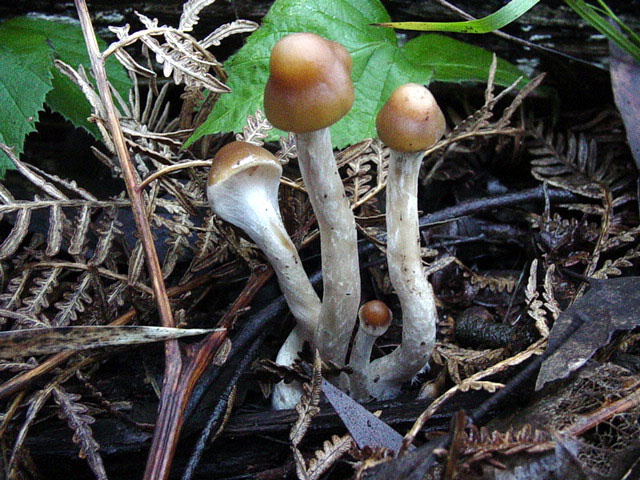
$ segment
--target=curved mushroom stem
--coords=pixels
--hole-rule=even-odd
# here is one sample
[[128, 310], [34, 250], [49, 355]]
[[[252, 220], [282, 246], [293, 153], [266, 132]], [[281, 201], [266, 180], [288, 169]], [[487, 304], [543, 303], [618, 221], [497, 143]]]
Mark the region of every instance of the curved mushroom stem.
[[321, 310], [314, 334], [314, 346], [319, 349], [323, 358], [344, 366], [349, 341], [354, 325], [360, 301], [360, 279], [357, 246], [357, 234], [355, 220], [340, 177], [334, 156], [328, 127], [319, 130], [296, 134], [299, 165], [319, 227], [321, 239], [321, 254], [323, 278], [323, 293]]
[[402, 153], [391, 150], [386, 197], [387, 245], [387, 259], [390, 279], [400, 301], [403, 317], [402, 344], [391, 353], [372, 362], [370, 369], [369, 386], [369, 393], [378, 399], [389, 399], [397, 395], [403, 382], [411, 379], [427, 364], [435, 343], [435, 337], [437, 314], [432, 287], [424, 275], [420, 253], [417, 202], [417, 192], [418, 176], [423, 152]]
[[[238, 205], [245, 205], [237, 217], [242, 219], [235, 224], [246, 232], [258, 246], [270, 262], [278, 278], [278, 282], [292, 314], [297, 323], [278, 353], [276, 363], [287, 366], [291, 366], [301, 348], [305, 339], [311, 339], [321, 310], [321, 303], [304, 270], [297, 251], [283, 225], [277, 204], [273, 201], [274, 195], [267, 194], [261, 190], [244, 190], [245, 200]], [[287, 384], [282, 381], [274, 386], [272, 402], [273, 409], [284, 409], [293, 408], [300, 398], [302, 390], [298, 381]], [[244, 192], [240, 188], [237, 192]]]
[[280, 287], [292, 314], [296, 319], [301, 330], [310, 336], [314, 329], [320, 312], [320, 301], [305, 272], [296, 249], [284, 227], [277, 205], [271, 195], [266, 195], [260, 189], [248, 193], [242, 205], [251, 205], [242, 211], [240, 216], [243, 220], [236, 225], [246, 232], [266, 256], [276, 273]]
[[350, 382], [350, 396], [355, 400], [359, 402], [365, 402], [370, 399], [368, 380], [370, 377], [370, 360], [373, 346], [377, 337], [368, 333], [364, 329], [359, 328], [356, 333], [352, 352], [349, 365], [353, 371], [349, 378]]

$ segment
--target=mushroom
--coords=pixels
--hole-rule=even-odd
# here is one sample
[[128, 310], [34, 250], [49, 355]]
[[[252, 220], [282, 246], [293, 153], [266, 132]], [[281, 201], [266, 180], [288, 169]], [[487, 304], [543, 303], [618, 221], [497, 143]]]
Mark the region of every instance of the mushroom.
[[258, 245], [273, 267], [283, 294], [300, 328], [308, 336], [312, 335], [320, 310], [320, 301], [303, 268], [297, 251], [283, 225], [279, 210], [277, 197], [282, 167], [276, 158], [265, 149], [249, 143], [236, 141], [223, 146], [214, 156], [208, 178], [207, 195], [212, 209], [219, 217], [241, 229]]
[[403, 318], [402, 343], [393, 352], [374, 361], [370, 368], [370, 394], [379, 399], [390, 399], [398, 394], [402, 384], [413, 377], [427, 364], [434, 346], [437, 315], [433, 290], [423, 271], [420, 249], [417, 204], [417, 188], [420, 165], [426, 149], [434, 145], [443, 136], [446, 126], [445, 119], [433, 96], [427, 88], [421, 85], [409, 83], [396, 88], [377, 115], [376, 126], [379, 137], [391, 149], [386, 192], [387, 260], [390, 280], [400, 301]]
[[392, 320], [392, 312], [383, 301], [376, 300], [371, 300], [361, 306], [358, 313], [359, 321], [359, 328], [356, 334], [352, 350], [349, 364], [353, 371], [350, 376], [351, 396], [358, 401], [367, 401], [370, 397], [369, 392], [370, 370], [370, 358], [375, 340], [386, 332]]
[[328, 127], [339, 120], [350, 110], [354, 97], [351, 79], [351, 59], [347, 51], [339, 44], [310, 33], [294, 33], [281, 38], [272, 49], [269, 65], [271, 71], [264, 92], [264, 106], [266, 117], [275, 127], [296, 133], [296, 139], [299, 165], [318, 223], [321, 239], [321, 255], [323, 278], [323, 300], [312, 343], [321, 353], [324, 359], [344, 365], [350, 334], [354, 325], [360, 298], [360, 282], [355, 221], [335, 161]]

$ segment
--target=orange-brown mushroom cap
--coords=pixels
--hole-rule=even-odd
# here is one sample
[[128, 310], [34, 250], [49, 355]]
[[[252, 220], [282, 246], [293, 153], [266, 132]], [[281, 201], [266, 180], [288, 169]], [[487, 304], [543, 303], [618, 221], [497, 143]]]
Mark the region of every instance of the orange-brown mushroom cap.
[[351, 108], [354, 98], [353, 84], [350, 78], [352, 64], [351, 58], [345, 48], [337, 43], [311, 33], [294, 33], [284, 37], [275, 44], [272, 50], [269, 64], [270, 74], [264, 91], [264, 108], [267, 119], [277, 128], [298, 133], [308, 132], [328, 127], [344, 116]]
[[252, 168], [256, 169], [260, 166], [265, 166], [274, 170], [273, 174], [279, 176], [282, 168], [275, 156], [265, 149], [250, 143], [238, 141], [234, 141], [222, 147], [214, 156], [208, 177], [208, 187], [216, 184], [230, 177], [235, 173], [248, 168]]
[[361, 324], [365, 328], [379, 330], [384, 330], [380, 333], [375, 333], [379, 335], [385, 332], [392, 320], [392, 313], [391, 311], [384, 302], [377, 300], [371, 300], [362, 305], [359, 310], [358, 314]]
[[376, 121], [376, 127], [380, 140], [392, 149], [401, 152], [416, 152], [425, 150], [431, 147], [443, 136], [446, 126], [445, 118], [433, 95], [426, 87], [413, 83], [409, 83], [397, 87], [379, 112]]

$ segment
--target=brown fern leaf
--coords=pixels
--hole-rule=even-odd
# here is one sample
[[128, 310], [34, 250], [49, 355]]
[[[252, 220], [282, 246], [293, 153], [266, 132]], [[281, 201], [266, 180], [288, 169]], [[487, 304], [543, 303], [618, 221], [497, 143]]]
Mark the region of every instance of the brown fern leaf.
[[23, 297], [22, 306], [17, 312], [21, 314], [36, 317], [40, 319], [35, 325], [31, 324], [25, 324], [21, 321], [17, 322], [16, 327], [26, 328], [39, 327], [46, 327], [50, 326], [50, 322], [43, 316], [39, 314], [50, 305], [50, 296], [53, 290], [58, 284], [58, 277], [62, 271], [62, 267], [53, 267], [45, 269], [37, 275], [33, 281], [33, 285], [29, 289], [28, 293]]
[[259, 26], [257, 23], [247, 20], [240, 19], [223, 25], [219, 27], [199, 42], [202, 48], [208, 48], [212, 46], [219, 46], [223, 39], [231, 35], [242, 33], [249, 33], [255, 31]]
[[98, 266], [104, 263], [113, 246], [115, 239], [123, 234], [121, 229], [122, 225], [118, 220], [118, 208], [108, 208], [104, 210], [104, 217], [96, 222], [93, 229], [98, 238], [92, 257], [87, 263], [92, 266]]
[[304, 437], [312, 420], [319, 412], [319, 404], [322, 386], [321, 360], [318, 352], [316, 351], [313, 368], [311, 384], [303, 383], [303, 394], [300, 401], [295, 407], [298, 414], [298, 418], [291, 428], [289, 437], [292, 444], [296, 449]]
[[93, 437], [93, 433], [90, 426], [96, 420], [87, 414], [88, 408], [84, 405], [77, 402], [81, 395], [68, 393], [59, 385], [54, 387], [52, 392], [55, 401], [60, 407], [59, 414], [61, 418], [66, 419], [69, 426], [74, 432], [73, 437], [73, 442], [79, 445], [80, 449], [79, 457], [86, 460], [97, 479], [104, 480], [108, 480], [102, 459], [98, 451], [100, 447], [96, 440]]
[[265, 143], [263, 141], [266, 137], [269, 131], [273, 128], [260, 110], [257, 110], [253, 115], [249, 115], [246, 120], [246, 124], [242, 129], [241, 133], [236, 134], [235, 139], [238, 141], [242, 141], [255, 144], [256, 145], [261, 146]]
[[83, 272], [69, 290], [63, 294], [63, 300], [58, 302], [53, 305], [59, 310], [52, 323], [55, 327], [66, 326], [76, 321], [78, 314], [84, 312], [87, 305], [92, 303], [92, 297], [89, 292], [89, 288], [91, 284], [91, 272]]
[[517, 285], [518, 280], [515, 276], [506, 274], [502, 275], [493, 275], [488, 273], [480, 274], [473, 271], [465, 271], [464, 276], [469, 277], [471, 285], [478, 285], [482, 289], [488, 288], [491, 292], [499, 292], [501, 293], [505, 291], [512, 293]]
[[473, 463], [491, 458], [496, 454], [505, 455], [513, 455], [519, 453], [540, 453], [554, 448], [555, 444], [550, 434], [546, 431], [534, 429], [531, 425], [527, 424], [517, 430], [510, 429], [503, 433], [496, 431], [490, 431], [484, 427], [471, 426], [464, 435], [462, 455], [469, 457], [465, 461], [466, 469]]
[[183, 5], [183, 10], [179, 22], [178, 29], [184, 32], [191, 31], [195, 25], [199, 22], [198, 14], [202, 9], [215, 2], [215, 0], [188, 0]]
[[554, 137], [553, 133], [545, 133], [542, 124], [538, 124], [527, 130], [531, 139], [528, 149], [536, 158], [531, 161], [531, 173], [538, 180], [545, 181], [549, 184], [590, 198], [601, 199], [604, 191], [618, 189], [629, 181], [602, 155], [598, 155], [596, 141], [582, 134], [578, 136], [570, 132], [566, 137], [560, 133]]
[[0, 260], [10, 258], [18, 249], [27, 234], [31, 218], [31, 210], [19, 205], [9, 191], [5, 187], [0, 184], [0, 216], [9, 213], [16, 212], [16, 218], [12, 229], [8, 236], [4, 239], [0, 245]]
[[331, 441], [324, 441], [322, 450], [316, 450], [314, 458], [310, 460], [307, 470], [308, 477], [312, 480], [316, 480], [346, 453], [352, 448], [354, 443], [351, 435], [347, 434], [341, 437], [334, 435], [331, 437]]

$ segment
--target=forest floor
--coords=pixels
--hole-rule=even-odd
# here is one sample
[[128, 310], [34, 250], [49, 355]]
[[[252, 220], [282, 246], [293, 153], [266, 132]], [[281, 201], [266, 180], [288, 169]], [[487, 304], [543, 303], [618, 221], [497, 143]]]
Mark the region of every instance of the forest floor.
[[[429, 364], [394, 399], [340, 407], [325, 402], [313, 355], [306, 351], [295, 371], [282, 371], [271, 362], [294, 324], [263, 254], [241, 232], [213, 216], [206, 202], [207, 160], [233, 135], [213, 135], [183, 151], [179, 147], [202, 118], [192, 112], [195, 100], [167, 80], [167, 96], [155, 96], [149, 82], [140, 78], [138, 107], [146, 101], [168, 115], [155, 125], [162, 136], [149, 136], [153, 122], [141, 112], [124, 133], [139, 179], [163, 172], [142, 195], [176, 326], [191, 328], [227, 327], [227, 331], [166, 342], [137, 344], [144, 333], [114, 331], [112, 346], [87, 348], [87, 337], [60, 330], [57, 350], [29, 352], [47, 342], [40, 329], [73, 326], [161, 325], [139, 233], [116, 157], [92, 137], [47, 109], [27, 141], [19, 170], [6, 172], [0, 191], [0, 324], [5, 332], [32, 331], [22, 339], [5, 338], [0, 363], [0, 478], [43, 479], [141, 479], [152, 440], [161, 397], [167, 405], [190, 387], [188, 380], [200, 378], [180, 411], [179, 441], [161, 440], [176, 448], [169, 478], [218, 479], [341, 478], [588, 479], [640, 478], [640, 350], [638, 290], [640, 247], [638, 175], [622, 119], [614, 101], [607, 56], [599, 67], [545, 55], [541, 90], [513, 90], [495, 100], [506, 87], [483, 83], [434, 83], [429, 85], [447, 118], [447, 135], [424, 160], [418, 188], [422, 258], [435, 294], [438, 312], [437, 341]], [[376, 343], [374, 358], [389, 353], [402, 342], [402, 312], [387, 272], [384, 203], [389, 151], [376, 139], [366, 138], [336, 152], [339, 170], [358, 225], [362, 301], [381, 299], [391, 308], [395, 322]], [[263, 142], [285, 165], [279, 200], [282, 216], [311, 279], [321, 286], [320, 239], [290, 139]], [[273, 384], [284, 376], [309, 380], [308, 394], [298, 410], [272, 411], [269, 397]], [[405, 441], [400, 457], [386, 443], [364, 448], [358, 427], [383, 435], [365, 411], [374, 412]], [[249, 118], [238, 139], [263, 141], [270, 128], [259, 113]], [[165, 358], [183, 359], [182, 382], [170, 391]], [[522, 46], [512, 43], [513, 59], [526, 57]], [[168, 171], [167, 166], [194, 160], [192, 167]], [[624, 78], [638, 85], [638, 70]]]

